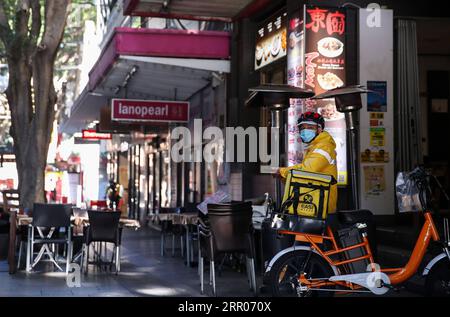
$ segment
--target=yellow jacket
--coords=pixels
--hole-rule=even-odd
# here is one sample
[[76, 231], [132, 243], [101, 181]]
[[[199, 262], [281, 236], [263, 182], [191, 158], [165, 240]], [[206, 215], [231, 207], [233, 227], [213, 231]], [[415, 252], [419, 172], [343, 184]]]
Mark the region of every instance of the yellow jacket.
[[[286, 178], [290, 169], [297, 169], [310, 172], [314, 172], [331, 175], [337, 180], [336, 150], [335, 152], [336, 145], [333, 139], [329, 133], [325, 131], [323, 131], [310, 143], [307, 150], [306, 150], [304, 158], [301, 164], [300, 164], [285, 168], [280, 168], [280, 173], [283, 178]], [[335, 213], [337, 202], [337, 184], [331, 186], [328, 208], [328, 213]]]

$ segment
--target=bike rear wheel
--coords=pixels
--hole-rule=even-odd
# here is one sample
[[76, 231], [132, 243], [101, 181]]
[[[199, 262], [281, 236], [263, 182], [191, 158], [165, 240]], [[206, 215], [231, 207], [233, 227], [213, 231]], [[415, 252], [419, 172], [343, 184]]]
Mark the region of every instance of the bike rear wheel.
[[[267, 282], [274, 297], [330, 297], [334, 295], [334, 291], [329, 291], [311, 290], [302, 292], [298, 291], [298, 278], [302, 272], [305, 272], [308, 279], [325, 279], [335, 275], [329, 264], [322, 258], [318, 255], [305, 250], [299, 250], [290, 252], [282, 256], [274, 263], [268, 276]], [[335, 287], [327, 287], [327, 289], [332, 289]]]
[[434, 297], [450, 297], [450, 261], [447, 257], [437, 263], [430, 271], [427, 276], [426, 283], [425, 288], [426, 286], [426, 295]]

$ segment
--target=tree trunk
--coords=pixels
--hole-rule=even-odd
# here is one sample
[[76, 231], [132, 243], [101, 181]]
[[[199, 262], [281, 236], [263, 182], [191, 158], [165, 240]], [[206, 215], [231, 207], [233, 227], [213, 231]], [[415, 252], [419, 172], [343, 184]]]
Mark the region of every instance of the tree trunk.
[[[31, 75], [32, 73], [28, 66], [20, 60], [15, 64], [9, 64], [10, 69], [15, 70], [14, 74], [7, 91], [7, 95], [12, 114], [12, 120], [11, 133], [14, 139], [14, 149], [18, 173], [21, 205], [26, 208], [32, 208], [34, 202], [44, 202], [44, 194], [45, 172], [46, 162], [54, 116], [55, 112], [54, 107], [56, 99], [56, 95], [50, 80], [52, 79], [40, 78], [39, 89], [34, 89], [34, 95], [35, 101], [39, 91], [50, 97], [43, 99], [45, 100], [35, 102], [34, 109], [40, 108], [31, 118], [26, 114], [26, 110], [33, 107], [31, 100], [31, 90], [26, 83], [30, 83], [32, 79]], [[39, 75], [35, 75], [35, 77], [41, 77], [47, 71], [47, 75], [52, 76], [48, 72], [54, 65], [46, 63], [39, 66], [42, 71]]]
[[[15, 15], [14, 29], [10, 29], [7, 17], [2, 5], [0, 5], [0, 38], [6, 46], [9, 71], [9, 84], [6, 93], [11, 113], [11, 134], [14, 140], [14, 146], [19, 182], [20, 203], [25, 208], [32, 208], [34, 202], [45, 202], [44, 190], [46, 162], [55, 114], [55, 107], [57, 100], [55, 89], [53, 85], [53, 69], [59, 46], [61, 42], [65, 26], [70, 0], [46, 0], [43, 20], [41, 16], [41, 2], [37, 0], [19, 0]], [[29, 20], [31, 16], [32, 21], [30, 30]]]

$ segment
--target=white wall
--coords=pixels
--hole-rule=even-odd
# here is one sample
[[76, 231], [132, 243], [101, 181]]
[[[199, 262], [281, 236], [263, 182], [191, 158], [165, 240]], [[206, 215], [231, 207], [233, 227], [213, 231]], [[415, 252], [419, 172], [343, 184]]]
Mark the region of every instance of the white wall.
[[[393, 10], [381, 10], [381, 22], [380, 27], [370, 27], [367, 22], [367, 18], [370, 13], [361, 8], [359, 17], [360, 43], [360, 84], [367, 85], [367, 81], [387, 81], [387, 112], [384, 113], [385, 143], [384, 150], [390, 153], [390, 161], [387, 163], [360, 163], [360, 204], [362, 208], [371, 210], [376, 215], [393, 215], [395, 212], [395, 190], [394, 159], [394, 89], [393, 72], [394, 66], [393, 43], [394, 42], [393, 35], [394, 31], [393, 24]], [[384, 165], [384, 171], [386, 190], [378, 196], [366, 195], [365, 188], [364, 166], [377, 166]], [[367, 110], [367, 98], [363, 94], [363, 108], [360, 112], [360, 153], [368, 148], [376, 150], [370, 146], [370, 114]]]

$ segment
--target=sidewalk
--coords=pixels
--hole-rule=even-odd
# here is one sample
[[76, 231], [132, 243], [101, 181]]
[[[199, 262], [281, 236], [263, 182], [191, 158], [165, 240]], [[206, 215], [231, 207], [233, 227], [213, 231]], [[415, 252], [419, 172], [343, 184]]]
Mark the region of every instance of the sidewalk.
[[[185, 267], [178, 248], [174, 258], [169, 251], [166, 256], [161, 258], [159, 232], [149, 228], [142, 228], [138, 231], [124, 230], [121, 271], [117, 277], [114, 272], [99, 272], [91, 265], [88, 275], [82, 274], [80, 288], [75, 287], [71, 288], [67, 286], [65, 273], [59, 272], [51, 272], [51, 266], [47, 271], [27, 273], [20, 271], [13, 275], [7, 273], [6, 261], [0, 264], [0, 296], [140, 296], [181, 296], [186, 297], [201, 296], [199, 278], [197, 274], [197, 267]], [[220, 277], [216, 272], [217, 290], [219, 296], [252, 296], [247, 283], [246, 273], [233, 272], [226, 270]], [[205, 281], [209, 280], [209, 272], [205, 269]], [[208, 285], [205, 285], [205, 290], [208, 291]]]
[[[185, 267], [178, 249], [175, 257], [171, 257], [171, 252], [167, 252], [167, 256], [161, 257], [159, 233], [152, 228], [142, 228], [138, 231], [124, 230], [121, 273], [117, 276], [113, 273], [96, 271], [91, 265], [88, 275], [82, 274], [80, 288], [75, 287], [71, 288], [67, 286], [65, 273], [59, 272], [51, 272], [51, 267], [48, 271], [35, 272], [28, 274], [22, 271], [10, 276], [6, 271], [6, 262], [2, 262], [0, 266], [0, 296], [118, 296], [122, 297], [145, 296], [170, 296], [193, 297], [201, 296], [197, 267]], [[221, 276], [216, 274], [218, 296], [231, 297], [251, 297], [252, 293], [249, 289], [245, 273], [239, 273], [226, 269]], [[418, 295], [405, 291], [398, 294], [391, 292], [385, 296], [403, 296], [407, 297]], [[207, 284], [209, 273], [205, 270], [205, 290], [211, 295]], [[350, 294], [344, 296], [374, 296], [370, 294]], [[258, 285], [261, 286], [261, 277], [258, 275]], [[268, 296], [268, 294], [261, 294], [261, 296]]]

